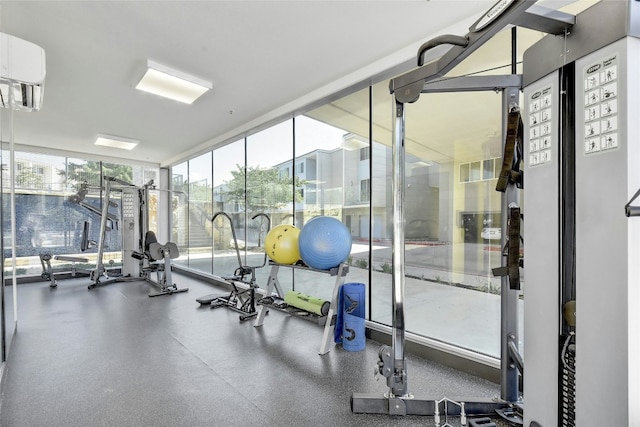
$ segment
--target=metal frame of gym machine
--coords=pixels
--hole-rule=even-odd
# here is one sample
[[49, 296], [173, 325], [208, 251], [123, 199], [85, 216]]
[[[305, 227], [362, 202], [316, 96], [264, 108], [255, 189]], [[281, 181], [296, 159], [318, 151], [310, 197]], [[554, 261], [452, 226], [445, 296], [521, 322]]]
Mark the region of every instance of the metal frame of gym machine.
[[[151, 259], [146, 258], [144, 247], [144, 240], [149, 229], [148, 218], [148, 193], [153, 184], [153, 180], [141, 187], [113, 177], [104, 176], [102, 207], [96, 266], [90, 273], [92, 283], [88, 285], [88, 289], [113, 283], [144, 280], [155, 287], [157, 291], [149, 293], [150, 297], [186, 292], [189, 288], [179, 288], [172, 281], [171, 259], [177, 257], [178, 253], [177, 246], [168, 244], [155, 246], [157, 250], [162, 256], [163, 260], [154, 263]], [[122, 199], [120, 208], [123, 234], [122, 245], [122, 271], [120, 275], [110, 277], [104, 265], [103, 259], [105, 247], [105, 236], [111, 203], [111, 192], [116, 188], [122, 191]], [[158, 280], [153, 280], [150, 275], [155, 271], [158, 275]]]
[[[150, 229], [149, 226], [149, 189], [167, 192], [166, 190], [159, 190], [154, 185], [154, 181], [151, 180], [138, 189], [139, 235], [138, 244], [142, 252], [131, 251], [130, 257], [139, 261], [136, 268], [135, 262], [131, 269], [130, 274], [141, 276], [148, 283], [158, 289], [149, 293], [148, 296], [151, 297], [187, 292], [189, 288], [180, 288], [173, 282], [172, 267], [171, 260], [179, 257], [179, 251], [177, 245], [173, 242], [168, 241], [163, 244], [147, 241]], [[156, 279], [152, 278], [154, 272], [156, 275]], [[132, 227], [135, 229], [135, 222]]]
[[[256, 290], [258, 287], [256, 279], [256, 270], [263, 267], [267, 264], [267, 254], [265, 250], [262, 264], [254, 266], [243, 264], [233, 221], [230, 215], [223, 211], [217, 211], [210, 220], [213, 225], [215, 221], [219, 216], [226, 218], [229, 222], [238, 263], [238, 267], [231, 276], [219, 276], [222, 281], [230, 288], [227, 294], [222, 295], [216, 294], [209, 294], [195, 299], [201, 306], [210, 305], [211, 309], [223, 307], [227, 308], [240, 314], [239, 319], [241, 322], [255, 318], [258, 314], [256, 307]], [[253, 221], [258, 217], [266, 218], [267, 222], [267, 233], [271, 226], [271, 219], [266, 213], [258, 213], [251, 217]], [[249, 275], [249, 280], [244, 278]]]
[[[125, 236], [123, 232], [123, 260], [122, 275], [110, 277], [104, 265], [103, 259], [105, 248], [105, 236], [107, 229], [107, 221], [110, 220], [109, 215], [109, 209], [112, 205], [111, 198], [111, 192], [113, 189], [113, 183], [119, 184], [123, 192], [121, 211], [122, 215], [122, 222], [130, 222], [133, 226], [138, 219], [134, 216], [138, 211], [134, 208], [135, 202], [131, 194], [124, 191], [126, 189], [137, 189], [134, 185], [123, 180], [105, 175], [103, 177], [104, 181], [102, 203], [102, 211], [100, 217], [100, 233], [98, 241], [98, 249], [96, 257], [96, 267], [90, 273], [90, 278], [92, 283], [88, 285], [88, 289], [92, 289], [96, 287], [118, 282], [127, 281], [140, 280], [140, 277], [133, 276], [125, 272], [124, 260], [126, 255], [124, 254]], [[138, 237], [134, 226], [134, 238]], [[122, 230], [128, 228], [124, 224]], [[131, 197], [125, 197], [126, 194]]]
[[[388, 392], [384, 394], [352, 393], [351, 408], [354, 413], [401, 415], [429, 415], [438, 417], [494, 414], [498, 413], [514, 422], [522, 423], [521, 415], [515, 413], [514, 409], [520, 410], [518, 369], [522, 370], [522, 360], [517, 351], [518, 334], [517, 309], [518, 292], [509, 286], [508, 277], [502, 277], [501, 306], [501, 399], [443, 399], [439, 400], [416, 398], [408, 392], [405, 353], [404, 284], [404, 215], [405, 103], [417, 102], [421, 93], [463, 91], [503, 91], [503, 111], [519, 110], [519, 94], [522, 78], [516, 74], [497, 76], [475, 76], [432, 82], [437, 78], [443, 76], [496, 34], [510, 25], [524, 27], [551, 34], [562, 34], [575, 23], [575, 16], [534, 5], [535, 0], [501, 0], [472, 25], [467, 36], [443, 35], [423, 44], [418, 51], [418, 68], [390, 81], [390, 91], [394, 98], [394, 123], [392, 147], [393, 177], [392, 182], [393, 195], [392, 286], [392, 346], [382, 346], [379, 352], [378, 372], [387, 378]], [[519, 205], [519, 196], [515, 183], [509, 183], [502, 197], [502, 220], [505, 231], [509, 205]], [[425, 65], [425, 55], [430, 49], [443, 44], [453, 45], [443, 56]], [[503, 267], [506, 260], [503, 256]]]

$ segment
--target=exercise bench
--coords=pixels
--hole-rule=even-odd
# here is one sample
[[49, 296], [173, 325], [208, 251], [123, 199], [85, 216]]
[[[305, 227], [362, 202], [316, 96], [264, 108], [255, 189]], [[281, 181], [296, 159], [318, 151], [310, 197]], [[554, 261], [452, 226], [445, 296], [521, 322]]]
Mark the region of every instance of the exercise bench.
[[[43, 271], [41, 274], [41, 278], [45, 280], [50, 280], [50, 288], [57, 288], [57, 281], [54, 275], [53, 269], [51, 263], [52, 255], [49, 253], [42, 253], [39, 255]], [[53, 257], [55, 260], [62, 261], [71, 262], [71, 275], [75, 278], [77, 272], [76, 263], [88, 263], [89, 261], [87, 258], [64, 255], [56, 255]]]

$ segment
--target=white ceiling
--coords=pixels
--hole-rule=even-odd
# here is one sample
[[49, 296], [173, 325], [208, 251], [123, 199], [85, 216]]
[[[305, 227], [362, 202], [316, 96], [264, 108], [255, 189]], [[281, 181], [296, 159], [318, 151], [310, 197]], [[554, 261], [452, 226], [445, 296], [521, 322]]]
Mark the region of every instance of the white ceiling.
[[[123, 158], [168, 165], [240, 135], [265, 122], [302, 108], [313, 101], [355, 84], [371, 75], [411, 59], [423, 42], [447, 29], [462, 27], [457, 34], [464, 35], [470, 23], [492, 6], [495, 0], [319, 1], [4, 1], [0, 2], [0, 30], [37, 44], [45, 50], [47, 71], [43, 109], [33, 113], [13, 112], [13, 138], [15, 143], [108, 158]], [[134, 90], [147, 58], [213, 82], [213, 90], [190, 106]], [[127, 151], [93, 146], [96, 134], [110, 134], [142, 141], [133, 151]]]

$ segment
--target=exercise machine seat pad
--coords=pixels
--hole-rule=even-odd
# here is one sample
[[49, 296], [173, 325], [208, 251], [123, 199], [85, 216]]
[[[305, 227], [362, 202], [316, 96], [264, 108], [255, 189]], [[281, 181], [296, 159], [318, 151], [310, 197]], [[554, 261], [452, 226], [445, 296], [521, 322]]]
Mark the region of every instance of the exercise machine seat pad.
[[167, 255], [172, 259], [179, 258], [179, 252], [178, 248], [176, 244], [172, 242], [169, 242], [163, 245], [156, 243], [149, 243], [149, 253], [152, 258], [156, 260], [161, 260]]
[[152, 231], [147, 231], [145, 234], [145, 248], [144, 246], [145, 251], [148, 251], [149, 249], [150, 244], [154, 243], [158, 243], [155, 233]]

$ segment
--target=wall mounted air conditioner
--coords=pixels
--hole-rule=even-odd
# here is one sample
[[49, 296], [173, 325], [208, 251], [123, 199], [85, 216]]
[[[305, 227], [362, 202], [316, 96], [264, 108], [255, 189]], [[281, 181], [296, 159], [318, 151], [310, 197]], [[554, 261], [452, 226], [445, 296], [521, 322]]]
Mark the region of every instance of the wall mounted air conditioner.
[[45, 53], [42, 48], [32, 43], [4, 33], [0, 33], [0, 107], [9, 108], [16, 110], [27, 111], [39, 110], [42, 105], [44, 90], [44, 82], [46, 73], [45, 58]]

